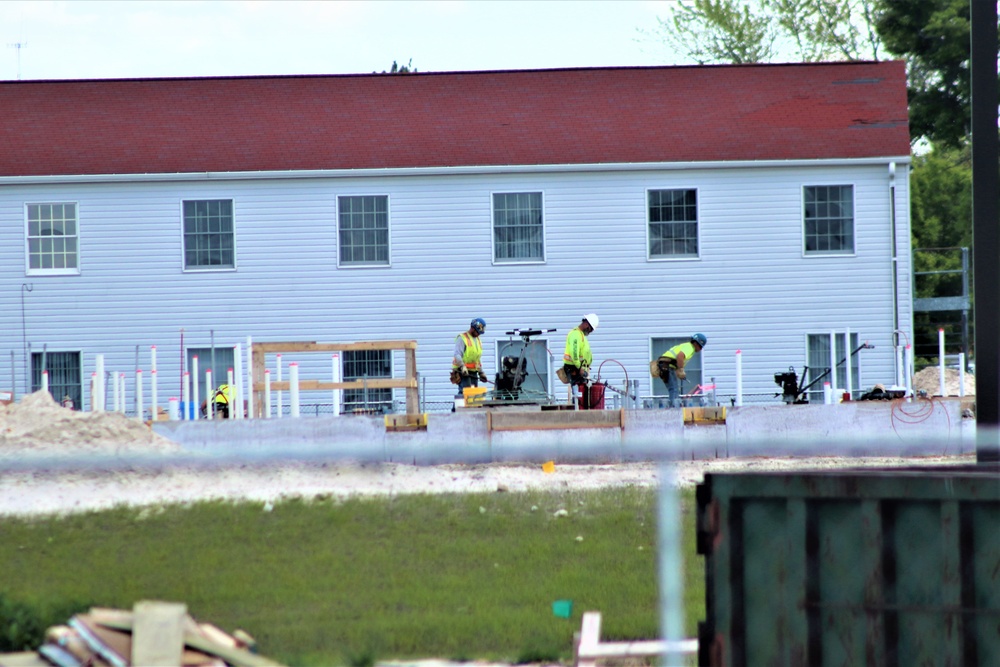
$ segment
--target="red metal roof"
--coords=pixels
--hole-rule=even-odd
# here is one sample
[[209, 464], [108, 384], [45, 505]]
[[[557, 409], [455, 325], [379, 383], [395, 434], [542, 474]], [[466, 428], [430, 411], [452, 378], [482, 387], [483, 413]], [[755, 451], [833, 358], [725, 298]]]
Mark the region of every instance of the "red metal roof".
[[887, 157], [910, 155], [904, 62], [579, 69], [360, 75], [103, 80], [18, 81], [0, 82], [0, 176], [225, 172], [463, 166], [677, 162]]

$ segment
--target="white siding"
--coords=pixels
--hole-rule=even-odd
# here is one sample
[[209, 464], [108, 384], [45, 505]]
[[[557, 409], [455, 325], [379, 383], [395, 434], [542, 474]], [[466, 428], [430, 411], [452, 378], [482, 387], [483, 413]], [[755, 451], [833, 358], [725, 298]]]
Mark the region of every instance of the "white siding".
[[[703, 332], [710, 339], [703, 358], [705, 378], [716, 378], [720, 394], [735, 392], [734, 351], [742, 349], [745, 393], [778, 393], [772, 374], [806, 363], [805, 334], [848, 328], [876, 346], [861, 353], [861, 387], [894, 380], [889, 163], [879, 165], [751, 168], [274, 180], [223, 180], [3, 186], [0, 192], [0, 388], [10, 384], [13, 351], [18, 395], [24, 390], [23, 347], [82, 351], [88, 379], [97, 353], [106, 354], [106, 369], [133, 372], [138, 347], [141, 368], [148, 369], [150, 344], [158, 347], [161, 403], [179, 392], [180, 331], [186, 347], [207, 347], [211, 330], [218, 345], [277, 340], [339, 342], [375, 339], [417, 339], [418, 370], [427, 380], [427, 401], [448, 401], [454, 387], [447, 382], [453, 339], [476, 315], [486, 319], [484, 366], [493, 375], [495, 341], [515, 327], [559, 328], [549, 336], [551, 354], [560, 359], [564, 337], [586, 311], [600, 314], [601, 326], [591, 339], [596, 365], [609, 358], [621, 363], [649, 394], [649, 339]], [[78, 201], [81, 263], [79, 276], [25, 276], [24, 203], [38, 201]], [[237, 271], [183, 272], [181, 201], [192, 198], [231, 198], [234, 202]], [[337, 196], [361, 194], [389, 195], [391, 267], [337, 268]], [[544, 198], [545, 264], [492, 264], [491, 192], [542, 191]], [[855, 255], [810, 258], [803, 255], [803, 185], [848, 183], [855, 188]], [[646, 191], [664, 188], [697, 188], [699, 219], [699, 259], [678, 261], [647, 260]], [[908, 336], [912, 326], [907, 168], [900, 164], [896, 179], [900, 320]], [[307, 362], [309, 371], [327, 377], [327, 359]], [[605, 364], [603, 377], [621, 381], [622, 367]], [[26, 297], [22, 332], [21, 284], [33, 285]], [[396, 375], [403, 374], [403, 355], [395, 356]]]

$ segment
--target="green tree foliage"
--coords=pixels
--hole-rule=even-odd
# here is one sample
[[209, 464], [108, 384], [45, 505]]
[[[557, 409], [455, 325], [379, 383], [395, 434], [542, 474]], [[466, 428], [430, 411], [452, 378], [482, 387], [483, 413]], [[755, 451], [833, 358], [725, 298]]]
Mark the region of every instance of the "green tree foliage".
[[844, 60], [877, 59], [881, 45], [880, 37], [873, 27], [877, 0], [680, 0], [672, 9], [669, 19], [658, 18], [657, 36], [688, 60], [699, 64], [718, 63], [738, 64], [772, 62], [778, 60], [800, 62]]
[[415, 73], [418, 71], [412, 64], [412, 58], [404, 65], [399, 65], [396, 60], [393, 61], [390, 70], [380, 72], [383, 74], [402, 74]]
[[970, 129], [970, 9], [969, 0], [882, 0], [876, 19], [876, 28], [883, 39], [887, 50], [907, 60], [911, 134], [914, 138], [923, 137], [935, 143], [943, 143], [949, 146], [959, 146], [967, 139]]
[[[961, 269], [961, 255], [957, 248], [971, 246], [972, 237], [971, 204], [971, 184], [972, 178], [969, 148], [958, 149], [938, 147], [931, 152], [915, 156], [910, 180], [912, 205], [912, 240], [914, 251], [914, 268], [917, 272]], [[956, 296], [960, 293], [960, 276], [935, 275], [919, 277], [915, 285], [917, 297]]]
[[669, 20], [657, 18], [660, 25], [658, 31], [664, 40], [687, 58], [699, 64], [718, 63], [744, 64], [770, 61], [774, 54], [774, 45], [777, 35], [772, 25], [771, 17], [752, 13], [750, 7], [735, 0], [690, 0], [677, 3]]

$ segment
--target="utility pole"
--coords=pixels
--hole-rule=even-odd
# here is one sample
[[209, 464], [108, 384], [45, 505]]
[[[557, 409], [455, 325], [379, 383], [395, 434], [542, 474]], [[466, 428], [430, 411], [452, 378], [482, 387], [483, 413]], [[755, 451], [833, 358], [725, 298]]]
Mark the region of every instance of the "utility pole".
[[27, 47], [27, 42], [19, 42], [13, 43], [9, 43], [7, 47], [15, 48], [17, 52], [17, 80], [21, 80], [21, 50]]
[[975, 320], [975, 347], [977, 380], [976, 415], [976, 441], [977, 463], [1000, 467], [1000, 352], [996, 346], [1000, 332], [1000, 279], [996, 259], [1000, 254], [1000, 212], [998, 202], [1000, 141], [997, 135], [997, 7], [995, 2], [975, 1], [971, 3], [971, 82], [973, 237], [973, 278], [976, 291]]

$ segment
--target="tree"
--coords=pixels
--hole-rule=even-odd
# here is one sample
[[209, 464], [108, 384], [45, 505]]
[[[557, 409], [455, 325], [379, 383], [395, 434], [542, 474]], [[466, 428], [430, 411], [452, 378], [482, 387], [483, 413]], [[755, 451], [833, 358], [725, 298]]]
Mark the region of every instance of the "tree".
[[911, 135], [955, 147], [966, 141], [970, 130], [970, 0], [883, 0], [876, 18], [876, 27], [889, 51], [907, 60]]
[[811, 62], [833, 60], [877, 59], [881, 45], [880, 37], [873, 27], [877, 0], [682, 0], [673, 7], [671, 17], [667, 20], [658, 18], [659, 26], [657, 32], [661, 38], [686, 58], [699, 64], [716, 63], [738, 64], [775, 61]]
[[[961, 256], [957, 251], [941, 252], [930, 249], [953, 249], [971, 246], [972, 237], [971, 204], [971, 156], [968, 148], [957, 149], [938, 147], [931, 152], [914, 157], [911, 176], [912, 246], [914, 250], [914, 269], [919, 272], [943, 270], [956, 270], [961, 268]], [[957, 295], [960, 290], [956, 289], [957, 276], [924, 276], [915, 286], [919, 297], [941, 296], [943, 291], [949, 291], [951, 295]]]
[[774, 45], [777, 35], [768, 16], [763, 16], [752, 14], [749, 7], [734, 0], [691, 0], [678, 3], [668, 21], [656, 17], [660, 25], [659, 31], [663, 39], [700, 65], [722, 62], [740, 64], [769, 61], [774, 56]]
[[390, 69], [388, 72], [384, 70], [380, 73], [385, 74], [401, 74], [416, 73], [417, 69], [412, 66], [412, 57], [406, 65], [398, 65], [396, 60], [394, 60]]

